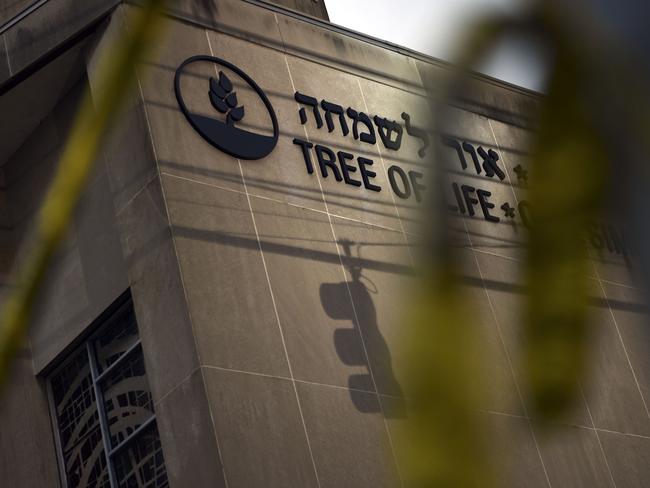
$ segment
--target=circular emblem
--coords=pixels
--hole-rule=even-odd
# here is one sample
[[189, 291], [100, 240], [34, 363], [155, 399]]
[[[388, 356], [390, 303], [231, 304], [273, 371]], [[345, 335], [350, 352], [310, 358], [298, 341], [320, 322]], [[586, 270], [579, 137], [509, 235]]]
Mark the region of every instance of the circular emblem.
[[[234, 157], [249, 160], [261, 159], [271, 153], [277, 144], [279, 133], [277, 118], [273, 108], [267, 96], [254, 80], [238, 67], [217, 57], [204, 55], [198, 55], [189, 58], [182, 63], [176, 71], [174, 81], [175, 94], [179, 105], [186, 118], [198, 133], [207, 141], [220, 150]], [[268, 112], [272, 126], [272, 135], [267, 135], [243, 129], [237, 125], [246, 117], [245, 106], [239, 104], [233, 82], [223, 70], [215, 70], [215, 76], [209, 78], [209, 83], [206, 87], [206, 98], [209, 99], [214, 116], [201, 114], [190, 110], [185, 103], [181, 88], [181, 80], [189, 64], [202, 62], [214, 64], [233, 72], [247, 84], [257, 95]]]

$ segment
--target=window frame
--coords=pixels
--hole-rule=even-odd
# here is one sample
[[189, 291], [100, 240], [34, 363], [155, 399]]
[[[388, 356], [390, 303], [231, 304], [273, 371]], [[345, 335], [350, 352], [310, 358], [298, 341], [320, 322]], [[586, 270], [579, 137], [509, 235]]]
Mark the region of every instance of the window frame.
[[103, 381], [110, 377], [111, 373], [116, 371], [130, 359], [137, 352], [143, 354], [141, 341], [136, 316], [137, 339], [122, 353], [120, 357], [108, 366], [100, 374], [97, 353], [94, 344], [98, 337], [117, 322], [124, 312], [133, 307], [132, 295], [127, 291], [96, 319], [91, 326], [90, 331], [64, 351], [56, 366], [45, 376], [48, 404], [55, 443], [60, 481], [63, 488], [69, 488], [68, 479], [60, 435], [59, 421], [54, 398], [52, 379], [67, 365], [69, 360], [84, 349], [88, 357], [92, 385], [99, 422], [103, 448], [106, 462], [110, 488], [119, 488], [115, 467], [114, 459], [145, 431], [153, 425], [157, 427], [156, 414], [153, 408], [149, 417], [115, 446], [111, 448], [111, 434], [101, 386]]

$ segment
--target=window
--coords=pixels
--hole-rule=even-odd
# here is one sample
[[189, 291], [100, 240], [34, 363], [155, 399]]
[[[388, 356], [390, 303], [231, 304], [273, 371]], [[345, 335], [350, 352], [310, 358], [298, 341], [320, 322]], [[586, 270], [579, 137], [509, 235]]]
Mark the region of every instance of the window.
[[66, 359], [48, 378], [48, 391], [63, 482], [65, 488], [164, 488], [168, 484], [151, 395], [145, 371], [143, 355], [131, 299], [128, 297], [112, 308], [100, 325], [100, 329], [69, 355]]

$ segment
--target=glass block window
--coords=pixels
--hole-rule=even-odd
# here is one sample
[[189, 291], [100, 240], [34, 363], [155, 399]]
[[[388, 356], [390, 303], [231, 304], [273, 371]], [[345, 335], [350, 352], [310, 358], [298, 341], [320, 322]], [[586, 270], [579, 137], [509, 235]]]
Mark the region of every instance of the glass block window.
[[145, 370], [143, 355], [131, 298], [127, 297], [113, 307], [94, 334], [65, 359], [48, 378], [48, 389], [63, 483], [66, 488], [160, 488], [169, 487], [156, 422], [154, 408]]

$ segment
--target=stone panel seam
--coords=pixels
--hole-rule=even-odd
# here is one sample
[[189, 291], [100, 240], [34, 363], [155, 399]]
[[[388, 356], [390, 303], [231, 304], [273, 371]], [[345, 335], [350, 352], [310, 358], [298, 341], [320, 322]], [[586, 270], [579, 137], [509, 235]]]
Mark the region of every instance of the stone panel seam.
[[[525, 260], [520, 258], [511, 256], [503, 255], [499, 253], [491, 251], [488, 251], [474, 247], [473, 251], [480, 254], [492, 256], [503, 259], [522, 264], [525, 263]], [[606, 280], [595, 276], [587, 276], [588, 279], [629, 289], [636, 290], [640, 290], [640, 288], [636, 286], [610, 280]], [[411, 233], [407, 231], [405, 234], [419, 237], [419, 235]], [[466, 246], [467, 249], [470, 249], [470, 246]], [[371, 225], [376, 225], [374, 224], [368, 224]], [[395, 230], [393, 229], [387, 229], [390, 230]]]
[[330, 212], [322, 212], [329, 215], [337, 219], [345, 220], [365, 225], [371, 227], [388, 231], [400, 234], [407, 234], [399, 229], [373, 222], [368, 222], [350, 217]]
[[[384, 79], [372, 77], [364, 74], [365, 68], [361, 67], [361, 68], [350, 67], [346, 70], [336, 65], [336, 61], [329, 62], [318, 59], [311, 58], [306, 55], [303, 55], [294, 51], [286, 51], [285, 55], [291, 56], [323, 67], [337, 71], [341, 73], [359, 78], [363, 78], [365, 80], [399, 90], [409, 94], [425, 98], [425, 95], [421, 92], [414, 90], [405, 88], [412, 84], [412, 82], [402, 81], [396, 80], [396, 84], [389, 83]], [[316, 53], [307, 53], [312, 55], [321, 56]], [[475, 112], [468, 110], [473, 113]], [[417, 88], [414, 84], [413, 86]]]
[[[478, 183], [486, 182], [486, 177], [483, 175], [467, 173], [463, 172], [463, 170], [455, 169], [445, 169], [446, 173], [450, 173]], [[491, 179], [487, 180], [492, 186], [497, 187], [514, 189], [514, 187], [523, 188], [517, 185], [513, 185], [505, 181]], [[473, 141], [469, 138], [466, 138], [455, 134], [449, 136], [457, 139], [461, 139], [465, 142]], [[475, 141], [474, 145], [484, 145], [491, 144], [486, 141]], [[481, 115], [477, 115], [477, 117], [485, 117]], [[471, 112], [463, 111], [467, 113]]]
[[[271, 40], [265, 39], [253, 39], [249, 36], [238, 35], [231, 30], [227, 31], [209, 23], [205, 22], [176, 13], [171, 14], [167, 11], [166, 16], [180, 21], [187, 24], [216, 32], [232, 37], [249, 42], [258, 46], [277, 51], [283, 54], [287, 54], [297, 58], [309, 61], [324, 67], [348, 74], [353, 74], [340, 66], [335, 58], [328, 61], [320, 61], [316, 59], [308, 57], [308, 54], [321, 57], [322, 55], [315, 53], [302, 54], [298, 52], [289, 52], [286, 47], [276, 15], [275, 15], [282, 44], [281, 46]], [[380, 75], [376, 78], [363, 74], [368, 71], [362, 67], [349, 66], [348, 70], [355, 70], [354, 75], [383, 85], [402, 90], [409, 93], [420, 96], [424, 96], [422, 92], [407, 90], [403, 87], [411, 85], [417, 89], [420, 87], [406, 80], [395, 80], [395, 84], [389, 83], [387, 78]], [[414, 59], [403, 54], [401, 55], [407, 58]]]
[[[291, 381], [298, 383], [324, 387], [343, 390], [377, 395], [377, 392], [371, 390], [367, 390], [347, 387], [347, 386], [336, 385], [311, 381], [277, 375], [273, 375], [269, 374], [252, 371], [247, 371], [236, 369], [212, 365], [202, 365], [201, 368], [212, 369], [228, 372], [277, 379]], [[402, 399], [402, 397], [381, 393], [379, 396], [396, 399]]]
[[173, 387], [167, 392], [154, 402], [154, 406], [161, 404], [164, 400], [187, 382], [201, 367], [200, 365], [192, 370], [188, 375], [178, 382], [178, 384]]
[[[296, 386], [296, 382], [293, 376], [293, 370], [289, 356], [280, 318], [275, 300], [275, 296], [271, 282], [264, 252], [255, 220], [255, 215], [248, 192], [246, 191], [246, 199], [253, 223], [253, 227], [257, 241], [264, 268], [264, 272], [271, 296], [271, 301], [273, 304], [273, 309], [282, 341], [282, 346], [291, 378], [291, 382], [296, 398], [296, 402], [302, 425], [307, 443], [307, 447], [314, 471], [314, 475], [316, 478], [316, 485], [321, 486], [316, 467], [316, 463], [307, 431], [307, 426], [300, 401], [300, 397]], [[241, 162], [238, 157], [237, 161], [244, 185], [244, 190], [246, 190], [246, 180], [244, 177], [244, 172], [242, 168]]]
[[[200, 368], [201, 363], [200, 350], [198, 346], [196, 334], [192, 317], [181, 263], [180, 261], [169, 210], [165, 193], [164, 184], [162, 180], [162, 173], [158, 161], [158, 157], [150, 122], [143, 90], [139, 75], [136, 74], [137, 81], [143, 108], [146, 123], [156, 168], [156, 176], [160, 176], [160, 185], [170, 230], [172, 245], [176, 259], [178, 271], [184, 298], [187, 316], [190, 323], [198, 366]], [[228, 482], [222, 457], [221, 449], [213, 414], [211, 402], [207, 401], [209, 411], [213, 428], [219, 459], [221, 463], [225, 486], [228, 488]], [[204, 391], [207, 400], [207, 391], [205, 377], [201, 369], [201, 377]]]
[[[277, 27], [282, 45], [280, 49], [275, 43], [267, 42], [262, 42], [236, 36], [231, 33], [220, 30], [216, 27], [207, 25], [194, 19], [189, 19], [183, 18], [183, 20], [189, 23], [199, 25], [204, 28], [218, 32], [232, 37], [236, 37], [261, 46], [278, 51], [284, 54], [299, 58], [342, 73], [353, 74], [366, 80], [401, 90], [414, 95], [421, 96], [425, 96], [424, 88], [417, 85], [411, 81], [394, 79], [394, 83], [389, 83], [390, 79], [384, 75], [378, 74], [376, 78], [365, 74], [369, 71], [366, 68], [350, 65], [346, 67], [348, 71], [341, 66], [343, 64], [340, 59], [332, 58], [325, 58], [318, 53], [310, 52], [303, 54], [299, 52], [288, 50], [276, 11], [274, 14]], [[416, 62], [411, 56], [399, 53], [393, 53], [408, 60]], [[417, 76], [421, 80], [418, 68], [414, 67], [414, 71]], [[411, 87], [414, 89], [403, 89], [406, 87]], [[377, 47], [380, 49], [387, 49], [384, 47]], [[309, 55], [315, 56], [316, 58], [307, 56]], [[354, 69], [354, 73], [349, 72]], [[429, 60], [429, 64], [433, 64]]]
[[[383, 405], [379, 398], [376, 382], [363, 336], [360, 326], [358, 332], [368, 369], [383, 419], [384, 426], [391, 450], [392, 457], [400, 482], [400, 486], [403, 486], [403, 480], [398, 463], [394, 445], [386, 417]], [[346, 273], [336, 235], [322, 185], [320, 178], [316, 171], [317, 179], [330, 226], [334, 242], [337, 252], [341, 269], [342, 276], [346, 283], [346, 287], [356, 323], [360, 323], [347, 278]], [[288, 61], [287, 54], [285, 53], [285, 62], [291, 82], [293, 91], [296, 91], [295, 85]], [[305, 126], [302, 127], [307, 141], [310, 141], [309, 135]]]
[[[591, 411], [583, 390], [582, 385], [579, 385], [580, 393], [585, 405], [590, 423], [595, 433], [599, 448], [603, 457], [607, 471], [614, 488], [616, 488], [616, 484], [606, 455], [598, 432], [595, 425]], [[499, 152], [504, 163], [504, 168], [511, 191], [516, 204], [519, 205], [519, 200], [515, 191], [511, 177], [508, 170], [508, 164], [504, 153], [502, 150], [493, 127], [490, 117], [486, 117], [496, 147]], [[602, 285], [598, 279], [601, 289]], [[480, 266], [479, 267], [479, 273], [481, 273]], [[540, 460], [542, 457], [540, 451]], [[610, 314], [611, 310], [608, 303], [608, 308], [610, 308]], [[478, 266], [478, 260], [476, 260], [477, 264]], [[647, 405], [646, 407], [646, 413], [647, 411]]]
[[[142, 192], [146, 190], [149, 185], [158, 178], [159, 178], [159, 174], [155, 174], [150, 177], [134, 195], [119, 209], [115, 212], [116, 216], [119, 216]], [[109, 177], [110, 179], [110, 174]]]
[[[601, 428], [588, 426], [569, 422], [567, 423], [557, 424], [560, 426], [577, 428], [585, 430], [594, 431], [601, 433], [605, 433], [614, 435], [618, 435], [626, 437], [631, 437], [650, 440], [650, 436], [639, 435], [639, 434], [628, 433]], [[534, 424], [536, 420], [528, 416], [492, 410], [479, 409], [476, 411], [488, 414], [493, 415], [513, 418], [530, 421]]]
[[[284, 17], [289, 17], [314, 26], [324, 30], [333, 32], [344, 36], [416, 61], [421, 61], [443, 69], [453, 67], [453, 65], [439, 59], [408, 48], [343, 27], [324, 20], [311, 17], [307, 14], [298, 13], [286, 7], [253, 0], [244, 0], [245, 2], [259, 6], [271, 11], [277, 16], [278, 11]], [[517, 94], [537, 101], [544, 96], [539, 92], [521, 87], [480, 73], [471, 73], [472, 78], [500, 88], [505, 89]], [[177, 14], [168, 14], [171, 18], [177, 18], [189, 23], [194, 23], [204, 28], [213, 28], [195, 19]], [[286, 10], [292, 11], [290, 15]], [[129, 4], [134, 0], [128, 0]]]
[[605, 279], [599, 278], [595, 278], [593, 279], [597, 279], [602, 283], [604, 283], [624, 288], [635, 290], [642, 290], [637, 286], [632, 285]]
[[[173, 227], [167, 202], [164, 185], [162, 178], [159, 178], [160, 182], [160, 187], [163, 199], [168, 225], [169, 225], [172, 245], [176, 259], [182, 289], [185, 302], [185, 306], [192, 333], [195, 350], [197, 357], [197, 363], [201, 364], [200, 354], [190, 310], [188, 298], [181, 265], [174, 235]], [[161, 173], [158, 161], [158, 157], [149, 118], [143, 91], [139, 75], [135, 74], [143, 106], [144, 114], [156, 169], [156, 176], [160, 177]]]
[[518, 263], [522, 263], [526, 262], [524, 260], [517, 257], [503, 255], [492, 251], [488, 251], [480, 249], [474, 248], [473, 250], [477, 253], [478, 253], [508, 260], [514, 262]]
[[[249, 191], [249, 195], [254, 198], [269, 201], [280, 204], [284, 204], [292, 207], [310, 211], [325, 215], [329, 214], [326, 211], [309, 207], [307, 206], [285, 201], [262, 195], [257, 194]], [[247, 194], [243, 191], [225, 187], [218, 185], [190, 178], [172, 174], [162, 171], [161, 174], [170, 177], [222, 190], [239, 194], [243, 196]], [[398, 233], [402, 232], [398, 229], [380, 224], [368, 222], [330, 212], [329, 215], [335, 218], [346, 220], [380, 229]]]
[[278, 17], [277, 12], [273, 12], [274, 18], [276, 23], [276, 27], [278, 31], [280, 39], [282, 44], [282, 48], [281, 52], [285, 55], [286, 55], [287, 51], [286, 43], [281, 29]]
[[[508, 170], [508, 165], [504, 153], [503, 149], [498, 140], [492, 124], [492, 121], [490, 117], [484, 116], [487, 120], [492, 136], [494, 140], [496, 149], [501, 153], [501, 157], [504, 163], [504, 167], [505, 171], [507, 177], [508, 185], [511, 189], [515, 202], [519, 205], [519, 200], [515, 191], [516, 185], [512, 181], [511, 177]], [[623, 286], [634, 289], [639, 289], [636, 287], [612, 281], [610, 283]], [[601, 279], [596, 273], [596, 279], [603, 282], [610, 282]], [[490, 253], [497, 256], [502, 257], [507, 257], [501, 255], [497, 253]], [[487, 252], [474, 249], [478, 252], [484, 252], [487, 254], [491, 254]], [[648, 411], [647, 406], [645, 411]], [[648, 415], [650, 416], [650, 412]]]
[[509, 186], [516, 204], [520, 204], [518, 198], [514, 189], [514, 185], [511, 179], [510, 175], [508, 171], [508, 165], [506, 161], [505, 156], [502, 150], [496, 137], [496, 135], [492, 125], [490, 117], [485, 117], [487, 120], [496, 148], [501, 155], [500, 157], [504, 164], [503, 164]]
[[[414, 260], [405, 232], [405, 229], [397, 205], [394, 192], [389, 191], [400, 227], [402, 236], [408, 252], [410, 260], [412, 266], [416, 266]], [[376, 140], [375, 146], [376, 146], [380, 161], [386, 181], [389, 181], [389, 179], [385, 163], [379, 143]], [[359, 88], [366, 113], [370, 113], [368, 107], [361, 83], [357, 77], [357, 83]]]
[[[463, 221], [465, 231], [469, 241], [473, 257], [478, 269], [480, 279], [482, 283], [482, 288], [487, 298], [493, 320], [495, 321], [498, 337], [503, 349], [518, 396], [523, 410], [526, 417], [529, 417], [523, 396], [517, 379], [509, 352], [506, 346], [498, 319], [488, 289], [486, 288], [483, 274], [478, 259], [473, 251], [473, 246], [470, 234], [466, 222]], [[533, 439], [544, 474], [549, 487], [552, 487], [552, 485], [546, 468], [538, 441], [531, 420], [528, 418], [528, 427]]]
[[595, 428], [595, 424], [586, 398], [583, 390], [582, 385], [579, 385], [580, 393], [585, 405], [589, 419], [595, 433], [597, 439], [598, 445], [602, 455], [611, 481], [614, 487], [615, 488], [617, 487], [616, 483], [613, 476], [605, 451], [602, 444], [598, 430]]
[[3, 42], [5, 49], [5, 54], [10, 78], [13, 74], [13, 72], [10, 59], [8, 46], [7, 44], [6, 35], [2, 33]]
[[[308, 55], [302, 54], [301, 52], [293, 50], [290, 52], [287, 47], [278, 18], [276, 13], [274, 13], [283, 46], [284, 55], [290, 55], [343, 73], [352, 74], [341, 67], [342, 63], [341, 60], [334, 58], [327, 59], [321, 54], [313, 52], [307, 52]], [[423, 96], [422, 94], [415, 91], [408, 90], [404, 90], [404, 86], [419, 88], [413, 83], [407, 80], [394, 80], [396, 84], [389, 83], [390, 78], [380, 75], [376, 78], [362, 74], [369, 70], [350, 65], [346, 69], [354, 71], [354, 75], [383, 85], [399, 89], [415, 95]], [[409, 55], [399, 54], [408, 60], [412, 59]], [[415, 68], [415, 72], [419, 78], [419, 71]], [[312, 55], [312, 57], [307, 56]]]
[[[300, 417], [313, 467], [315, 477], [319, 488], [321, 487], [317, 469], [303, 414], [302, 407], [297, 389], [289, 356], [284, 336], [272, 286], [262, 246], [251, 203], [249, 194], [246, 193], [247, 200], [257, 241], [266, 278], [280, 335], [290, 376], [290, 380], [293, 386]], [[246, 190], [246, 185], [242, 167], [241, 160], [237, 159], [241, 175], [243, 180], [244, 187]]]
[[598, 279], [600, 288], [603, 294], [604, 298], [608, 305], [608, 309], [616, 330], [618, 337], [623, 348], [624, 353], [633, 378], [644, 407], [647, 416], [650, 420], [650, 412], [647, 403], [640, 386], [635, 370], [633, 366], [626, 346], [618, 325], [618, 323], [612, 309], [605, 289], [600, 279], [598, 271], [595, 265], [593, 262], [594, 271]]
[[[184, 280], [182, 267], [180, 261], [171, 220], [160, 169], [158, 162], [158, 157], [152, 132], [144, 95], [140, 78], [136, 70], [136, 78], [144, 112], [145, 119], [153, 156], [156, 167], [156, 176], [158, 176], [160, 181], [160, 188], [164, 202], [167, 219], [170, 231], [172, 245], [177, 264], [177, 270], [181, 284], [187, 317], [189, 321], [192, 334], [197, 362], [200, 368], [201, 361], [200, 354], [193, 322], [189, 305], [188, 297]], [[209, 411], [216, 443], [218, 457], [221, 464], [225, 487], [228, 488], [228, 482], [223, 461], [219, 439], [217, 432], [211, 403], [208, 399], [205, 377], [201, 369], [201, 375], [202, 385]]]
[[[320, 481], [304, 417], [302, 407], [293, 374], [293, 370], [291, 364], [281, 323], [269, 274], [260, 238], [245, 179], [241, 162], [237, 157], [238, 164], [254, 230], [256, 237], [265, 274], [280, 336], [282, 343], [293, 388], [302, 425], [316, 481], [319, 488], [321, 487]], [[211, 56], [214, 56], [214, 54], [210, 39], [208, 30], [206, 28], [205, 32]]]
[[600, 432], [615, 435], [619, 435], [621, 436], [637, 438], [650, 440], [650, 436], [646, 436], [638, 434], [621, 432], [609, 429], [600, 428], [596, 428], [594, 429]]
[[[341, 72], [351, 74], [335, 64], [335, 59], [329, 64], [321, 62], [295, 52], [289, 53], [286, 48], [284, 41], [281, 34], [282, 48], [268, 41], [251, 39], [250, 36], [238, 36], [231, 31], [219, 30], [219, 27], [182, 14], [166, 12], [166, 16], [184, 23], [213, 31], [267, 48], [271, 49], [333, 69]], [[512, 93], [536, 100], [544, 96], [537, 93], [525, 93], [521, 87], [504, 85], [498, 80], [477, 74], [473, 74], [473, 79]], [[379, 78], [373, 78], [363, 74], [363, 68], [356, 68], [354, 75], [370, 81], [392, 87], [419, 96], [424, 96], [422, 92], [405, 90], [404, 86], [411, 84], [418, 89], [423, 89], [412, 83], [397, 80], [402, 86], [389, 83]], [[437, 65], [434, 59], [420, 59], [404, 53], [400, 53], [386, 47], [377, 46], [378, 48], [387, 50], [410, 60], [414, 63], [418, 61], [445, 69], [449, 67]], [[485, 114], [474, 110], [470, 107], [454, 104], [459, 108], [475, 114], [486, 117]], [[280, 29], [277, 14], [274, 12], [279, 31]], [[422, 79], [418, 68], [416, 71], [419, 78]], [[126, 2], [131, 4], [133, 0]]]
[[[198, 372], [201, 376], [201, 381], [203, 388], [203, 392], [205, 395], [205, 400], [207, 405], [211, 423], [214, 427], [214, 418], [210, 404], [207, 395], [205, 379], [201, 365], [199, 365], [193, 370], [174, 387], [154, 403], [154, 407], [158, 406], [169, 396], [185, 384]], [[225, 488], [228, 488], [228, 483], [226, 475], [219, 442], [215, 429], [213, 427], [218, 458], [221, 465], [221, 470], [225, 486]]]
[[[502, 416], [519, 419], [524, 420], [531, 420], [528, 416], [519, 414], [515, 414], [506, 412], [501, 412], [493, 410], [480, 409], [476, 410], [479, 412], [488, 414], [493, 415]], [[575, 427], [580, 427], [576, 425]]]
[[221, 446], [219, 440], [219, 436], [218, 436], [212, 407], [211, 402], [208, 396], [207, 391], [204, 370], [202, 367], [199, 367], [202, 382], [204, 390], [204, 394], [206, 395], [206, 400], [211, 421], [213, 427], [213, 431], [217, 448], [218, 459], [220, 463], [225, 486], [225, 488], [229, 487], [228, 479], [225, 466], [223, 459]]

